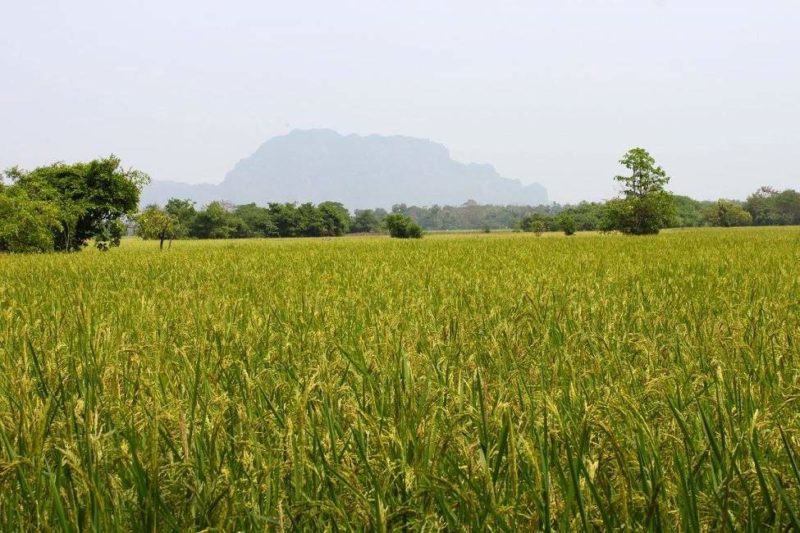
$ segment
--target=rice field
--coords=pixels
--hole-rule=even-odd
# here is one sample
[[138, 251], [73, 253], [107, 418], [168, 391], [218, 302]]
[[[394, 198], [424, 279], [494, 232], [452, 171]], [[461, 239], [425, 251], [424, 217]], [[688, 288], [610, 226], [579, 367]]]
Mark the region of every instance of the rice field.
[[113, 251], [0, 257], [0, 527], [4, 530], [440, 530], [799, 530], [800, 521], [800, 228], [677, 231], [641, 238], [592, 234], [535, 237], [523, 234], [432, 235], [414, 242], [375, 238], [177, 242], [160, 254], [157, 243], [129, 240]]

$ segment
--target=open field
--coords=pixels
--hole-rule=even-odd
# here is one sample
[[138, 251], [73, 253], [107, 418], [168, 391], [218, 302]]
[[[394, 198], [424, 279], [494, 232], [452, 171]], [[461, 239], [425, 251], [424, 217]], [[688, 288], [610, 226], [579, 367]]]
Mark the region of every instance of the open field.
[[178, 242], [161, 254], [157, 243], [130, 240], [111, 252], [0, 257], [0, 528], [113, 530], [371, 528], [581, 529], [606, 528], [707, 530], [800, 528], [800, 228], [677, 231], [644, 238], [598, 235], [532, 237], [524, 234], [435, 235], [414, 242], [375, 238]]

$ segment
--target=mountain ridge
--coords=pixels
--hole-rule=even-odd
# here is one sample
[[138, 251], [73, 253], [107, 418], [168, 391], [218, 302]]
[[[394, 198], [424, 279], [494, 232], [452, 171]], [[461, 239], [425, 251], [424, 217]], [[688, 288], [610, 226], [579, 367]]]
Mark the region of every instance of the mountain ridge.
[[154, 203], [163, 204], [170, 197], [189, 198], [201, 204], [216, 200], [226, 200], [234, 203], [305, 202], [339, 201], [350, 209], [380, 207], [403, 203], [410, 205], [459, 205], [469, 200], [484, 204], [523, 205], [547, 204], [547, 191], [539, 184], [524, 185], [519, 180], [502, 177], [491, 164], [463, 163], [453, 160], [448, 149], [444, 145], [429, 140], [400, 135], [342, 135], [330, 129], [297, 130], [265, 141], [249, 156], [238, 161], [219, 184], [189, 184], [166, 181], [155, 181], [143, 191], [142, 204]]

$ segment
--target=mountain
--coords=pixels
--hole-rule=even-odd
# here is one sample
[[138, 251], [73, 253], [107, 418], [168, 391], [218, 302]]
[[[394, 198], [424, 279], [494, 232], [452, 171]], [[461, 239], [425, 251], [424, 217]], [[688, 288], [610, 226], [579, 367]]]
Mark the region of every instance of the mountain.
[[539, 184], [524, 185], [518, 180], [501, 177], [491, 165], [462, 163], [452, 160], [445, 146], [426, 140], [402, 136], [358, 135], [341, 135], [331, 130], [296, 130], [286, 135], [273, 138], [262, 144], [254, 154], [236, 164], [219, 185], [204, 184], [200, 185], [155, 181], [143, 191], [142, 205], [153, 203], [164, 204], [170, 197], [189, 198], [201, 204], [216, 200], [226, 200], [237, 204], [254, 202], [261, 205], [271, 202], [306, 202], [339, 201], [349, 208], [390, 207], [401, 202], [410, 205], [459, 205], [470, 199], [482, 204], [540, 205], [548, 202], [546, 190]]

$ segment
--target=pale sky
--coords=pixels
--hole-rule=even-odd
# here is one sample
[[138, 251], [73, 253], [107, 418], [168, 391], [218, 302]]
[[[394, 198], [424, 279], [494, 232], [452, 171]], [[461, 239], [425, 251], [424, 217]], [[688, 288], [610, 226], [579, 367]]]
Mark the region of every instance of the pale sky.
[[219, 182], [233, 165], [269, 138], [297, 128], [331, 128], [343, 133], [401, 134], [431, 139], [447, 146], [457, 161], [492, 163], [503, 176], [544, 184], [555, 202], [613, 197], [618, 158], [630, 147], [645, 146], [672, 177], [671, 190], [699, 198], [743, 198], [761, 185], [800, 188], [800, 2], [796, 0], [526, 1], [416, 0], [359, 2], [350, 0], [287, 1], [125, 0], [0, 0], [0, 169], [16, 164], [29, 168], [59, 160], [76, 161], [114, 153], [156, 179], [192, 182]]

